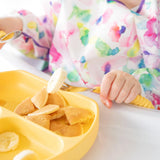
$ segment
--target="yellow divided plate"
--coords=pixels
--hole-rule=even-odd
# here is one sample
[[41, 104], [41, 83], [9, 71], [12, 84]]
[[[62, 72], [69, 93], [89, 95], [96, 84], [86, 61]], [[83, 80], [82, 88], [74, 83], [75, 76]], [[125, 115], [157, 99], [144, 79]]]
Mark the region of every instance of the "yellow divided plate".
[[12, 160], [14, 156], [24, 150], [29, 149], [35, 151], [38, 155], [39, 160], [78, 160], [82, 158], [86, 154], [93, 144], [96, 138], [98, 132], [99, 124], [99, 112], [97, 103], [93, 100], [80, 94], [63, 91], [59, 92], [64, 96], [69, 106], [79, 107], [88, 109], [94, 112], [95, 116], [94, 119], [90, 125], [89, 130], [86, 125], [87, 129], [85, 133], [79, 136], [73, 137], [67, 137], [61, 136], [30, 121], [14, 113], [13, 112], [16, 106], [26, 98], [34, 96], [37, 92], [45, 86], [47, 86], [47, 81], [27, 72], [18, 70], [19, 71], [14, 71], [0, 72], [0, 107], [0, 124], [0, 133], [7, 131], [12, 131], [18, 134], [20, 139], [19, 145], [14, 151], [4, 152], [5, 153], [0, 152], [0, 159], [5, 160]]

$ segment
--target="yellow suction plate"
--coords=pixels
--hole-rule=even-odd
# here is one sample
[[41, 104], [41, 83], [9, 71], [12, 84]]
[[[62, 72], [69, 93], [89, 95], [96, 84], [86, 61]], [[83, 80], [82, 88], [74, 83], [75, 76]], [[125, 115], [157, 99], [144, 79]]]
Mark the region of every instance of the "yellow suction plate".
[[79, 160], [86, 154], [93, 144], [96, 138], [98, 132], [99, 124], [99, 112], [97, 103], [93, 100], [77, 93], [68, 92], [64, 91], [59, 91], [64, 97], [67, 101], [68, 105], [89, 109], [95, 113], [95, 117], [89, 129], [85, 133], [80, 136], [74, 137], [65, 137], [61, 136], [30, 121], [14, 113], [13, 112], [16, 106], [23, 100], [28, 97], [32, 97], [36, 93], [45, 86], [47, 86], [47, 81], [27, 72], [18, 70], [19, 71], [14, 71], [0, 72], [0, 125], [0, 133], [7, 131], [11, 131], [17, 133], [20, 137], [20, 141], [18, 147], [13, 151], [2, 153], [0, 152], [1, 159], [12, 159], [19, 153], [24, 150], [28, 149], [32, 150], [38, 154], [39, 160]]

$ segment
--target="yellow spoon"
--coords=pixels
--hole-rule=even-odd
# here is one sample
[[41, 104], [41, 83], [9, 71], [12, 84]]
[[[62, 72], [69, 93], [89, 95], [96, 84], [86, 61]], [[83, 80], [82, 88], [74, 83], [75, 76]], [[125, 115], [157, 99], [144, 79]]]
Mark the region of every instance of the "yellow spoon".
[[22, 32], [17, 30], [17, 31], [12, 32], [8, 33], [3, 32], [5, 31], [0, 31], [0, 43], [5, 43], [11, 40], [18, 38], [21, 34]]
[[7, 34], [3, 31], [0, 31], [0, 39], [6, 35]]

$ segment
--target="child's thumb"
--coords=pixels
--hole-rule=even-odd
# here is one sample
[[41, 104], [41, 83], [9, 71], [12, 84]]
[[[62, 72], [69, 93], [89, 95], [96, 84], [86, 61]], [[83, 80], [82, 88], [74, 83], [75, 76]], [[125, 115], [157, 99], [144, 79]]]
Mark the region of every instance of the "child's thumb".
[[112, 106], [112, 101], [108, 99], [107, 98], [104, 102], [104, 103], [107, 108], [111, 108]]
[[111, 108], [112, 106], [112, 101], [106, 98], [105, 98], [101, 95], [100, 94], [100, 98], [102, 102], [107, 108]]

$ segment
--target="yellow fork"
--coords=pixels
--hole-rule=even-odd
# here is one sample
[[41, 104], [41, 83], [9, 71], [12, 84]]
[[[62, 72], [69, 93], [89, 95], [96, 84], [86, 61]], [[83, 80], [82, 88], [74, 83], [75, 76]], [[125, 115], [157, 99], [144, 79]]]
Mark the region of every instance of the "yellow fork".
[[[60, 88], [63, 90], [73, 92], [77, 92], [90, 91], [96, 93], [98, 93], [99, 95], [100, 91], [100, 87], [91, 88], [79, 87], [72, 86], [68, 84], [64, 83], [64, 85]], [[131, 102], [130, 103], [130, 104], [145, 108], [154, 109], [155, 109], [155, 108], [151, 102], [152, 101], [150, 101], [144, 97], [140, 95], [136, 95], [138, 96]]]

